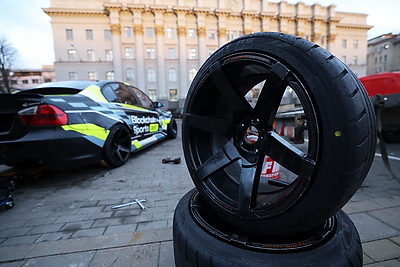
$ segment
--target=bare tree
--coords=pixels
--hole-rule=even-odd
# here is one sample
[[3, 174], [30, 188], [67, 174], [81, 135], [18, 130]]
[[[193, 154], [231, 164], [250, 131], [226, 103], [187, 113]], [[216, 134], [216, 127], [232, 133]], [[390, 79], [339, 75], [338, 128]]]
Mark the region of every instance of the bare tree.
[[7, 40], [5, 37], [0, 36], [0, 93], [10, 93], [10, 73], [17, 51]]

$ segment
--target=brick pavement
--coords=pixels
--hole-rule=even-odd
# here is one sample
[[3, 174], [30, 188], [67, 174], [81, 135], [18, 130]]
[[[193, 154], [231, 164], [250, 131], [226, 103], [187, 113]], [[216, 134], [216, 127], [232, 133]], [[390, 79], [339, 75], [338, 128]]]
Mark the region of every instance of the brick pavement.
[[[125, 166], [117, 169], [109, 169], [99, 166], [94, 166], [58, 173], [51, 173], [22, 185], [13, 193], [16, 205], [12, 210], [0, 210], [0, 266], [174, 266], [171, 229], [174, 208], [181, 197], [194, 186], [187, 171], [181, 147], [181, 140], [179, 135], [176, 140], [168, 140], [132, 156]], [[344, 208], [356, 225], [362, 239], [364, 252], [364, 265], [369, 266], [400, 266], [400, 184], [389, 176], [384, 168], [380, 158], [376, 158], [370, 173], [360, 189]], [[111, 206], [133, 201], [135, 198], [146, 199], [145, 205], [149, 210], [143, 211], [136, 205], [113, 210]], [[168, 157], [182, 157], [182, 164], [161, 164], [161, 158]], [[400, 174], [400, 164], [394, 168]]]

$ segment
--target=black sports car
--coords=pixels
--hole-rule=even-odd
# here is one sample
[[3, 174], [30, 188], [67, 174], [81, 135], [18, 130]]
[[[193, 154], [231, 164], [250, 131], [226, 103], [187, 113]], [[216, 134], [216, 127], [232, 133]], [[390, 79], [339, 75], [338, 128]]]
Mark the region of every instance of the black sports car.
[[0, 94], [0, 163], [12, 166], [23, 166], [28, 163], [41, 163], [53, 170], [58, 170], [103, 162], [112, 167], [122, 166], [127, 160], [130, 154], [165, 138], [175, 138], [177, 134], [177, 125], [172, 115], [162, 110], [163, 104], [159, 102], [154, 102], [140, 90], [128, 84], [112, 81], [67, 81], [47, 83], [15, 94]]

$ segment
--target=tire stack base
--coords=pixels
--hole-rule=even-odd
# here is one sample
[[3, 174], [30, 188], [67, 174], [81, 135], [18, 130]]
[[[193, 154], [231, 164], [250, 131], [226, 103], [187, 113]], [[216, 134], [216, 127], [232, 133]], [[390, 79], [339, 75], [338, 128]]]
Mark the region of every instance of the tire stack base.
[[[210, 212], [206, 205], [199, 195], [197, 189], [192, 189], [179, 202], [175, 211], [173, 225], [173, 238], [175, 263], [177, 267], [184, 266], [202, 267], [213, 266], [314, 266], [362, 266], [362, 248], [359, 235], [352, 221], [344, 212], [340, 211], [334, 215], [328, 230], [323, 227], [316, 229], [314, 233], [302, 236], [303, 242], [294, 243], [287, 239], [283, 240], [271, 240], [266, 237], [262, 238], [258, 237], [257, 242], [253, 242], [254, 238], [226, 223], [220, 220], [218, 216]], [[311, 239], [316, 239], [319, 230], [321, 235], [327, 235], [313, 245]], [[220, 224], [216, 223], [219, 219]]]

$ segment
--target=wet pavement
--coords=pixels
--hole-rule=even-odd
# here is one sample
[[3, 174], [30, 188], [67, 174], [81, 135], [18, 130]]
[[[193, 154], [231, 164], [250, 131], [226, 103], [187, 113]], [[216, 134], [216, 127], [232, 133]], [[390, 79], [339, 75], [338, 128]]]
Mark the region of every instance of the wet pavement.
[[[174, 266], [172, 239], [172, 222], [175, 206], [183, 195], [194, 187], [186, 167], [181, 146], [181, 137], [174, 140], [168, 140], [133, 155], [125, 166], [115, 169], [110, 169], [100, 166], [94, 166], [56, 173], [48, 173], [35, 179], [30, 179], [19, 185], [14, 192], [15, 207], [9, 210], [0, 209], [0, 266]], [[344, 208], [357, 227], [362, 240], [364, 266], [400, 266], [400, 183], [391, 177], [384, 166], [378, 151], [370, 172], [358, 191]], [[400, 144], [390, 144], [388, 148], [393, 169], [400, 177]], [[115, 205], [132, 202], [136, 199], [146, 199], [145, 205], [148, 209], [143, 211], [137, 203], [118, 209], [111, 208]], [[181, 157], [182, 164], [161, 164], [164, 157]], [[9, 170], [4, 166], [0, 166], [0, 173]]]

